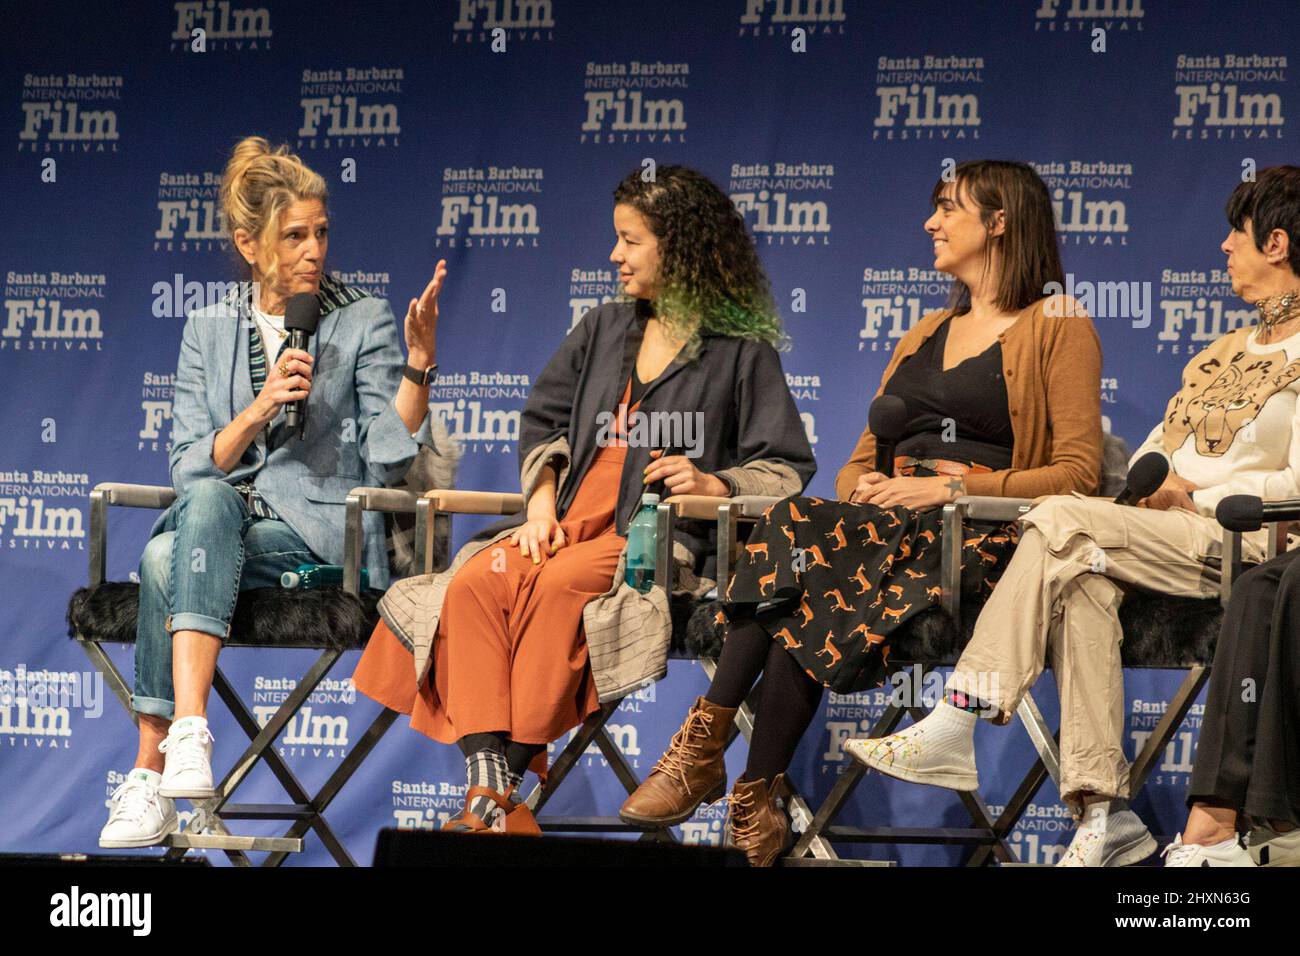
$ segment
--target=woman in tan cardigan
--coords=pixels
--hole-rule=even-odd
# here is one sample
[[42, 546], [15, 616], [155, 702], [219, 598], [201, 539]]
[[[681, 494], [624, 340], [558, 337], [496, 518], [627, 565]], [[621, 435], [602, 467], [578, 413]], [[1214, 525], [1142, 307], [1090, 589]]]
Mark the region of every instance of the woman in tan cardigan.
[[[734, 785], [729, 822], [732, 838], [755, 865], [771, 865], [789, 843], [789, 821], [777, 803], [788, 763], [820, 703], [824, 687], [844, 694], [882, 683], [891, 632], [939, 600], [941, 505], [961, 495], [1033, 496], [1095, 491], [1101, 474], [1100, 343], [1090, 320], [1071, 299], [1044, 294], [1064, 284], [1047, 187], [1029, 166], [1019, 163], [977, 160], [958, 165], [953, 181], [935, 184], [932, 215], [923, 226], [933, 239], [935, 267], [955, 278], [950, 308], [926, 316], [901, 339], [875, 393], [904, 400], [907, 424], [896, 446], [895, 478], [874, 471], [875, 439], [868, 428], [836, 480], [837, 501], [801, 496], [782, 499], [756, 525], [725, 597], [725, 645], [711, 687], [694, 705], [652, 774], [622, 807], [623, 820], [645, 827], [667, 827], [683, 821], [726, 788], [723, 752], [737, 709], [761, 673], [758, 712], [745, 773]], [[1012, 524], [963, 541], [962, 566], [969, 585], [991, 589], [1017, 542], [1016, 528]]]

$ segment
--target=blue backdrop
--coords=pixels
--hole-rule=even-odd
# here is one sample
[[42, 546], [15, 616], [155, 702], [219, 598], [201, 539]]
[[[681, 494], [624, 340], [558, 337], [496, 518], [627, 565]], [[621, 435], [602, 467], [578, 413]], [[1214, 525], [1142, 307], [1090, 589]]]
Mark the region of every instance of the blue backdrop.
[[[331, 270], [404, 308], [441, 256], [449, 260], [433, 405], [466, 443], [461, 487], [510, 490], [516, 480], [518, 414], [545, 359], [583, 311], [613, 295], [611, 189], [644, 159], [698, 166], [729, 191], [753, 228], [794, 343], [784, 368], [821, 466], [810, 490], [825, 495], [854, 443], [894, 341], [947, 294], [921, 226], [944, 163], [989, 156], [1036, 163], [1056, 202], [1064, 261], [1077, 295], [1089, 299], [1104, 346], [1103, 408], [1109, 427], [1135, 447], [1159, 417], [1189, 354], [1253, 316], [1225, 281], [1223, 200], [1250, 169], [1295, 160], [1287, 136], [1297, 91], [1286, 57], [1300, 40], [1295, 0], [1010, 0], [956, 4], [942, 0], [661, 0], [655, 3], [526, 0], [177, 2], [153, 2], [13, 4], [0, 37], [0, 110], [11, 146], [4, 164], [0, 360], [5, 385], [0, 452], [0, 596], [8, 629], [0, 644], [0, 681], [18, 690], [0, 701], [0, 850], [94, 850], [107, 798], [136, 753], [132, 725], [113, 699], [38, 709], [41, 685], [80, 678], [89, 664], [64, 633], [66, 597], [87, 579], [88, 490], [103, 480], [166, 484], [172, 384], [186, 302], [235, 273], [216, 209], [219, 172], [234, 141], [251, 132], [289, 143], [332, 184]], [[459, 754], [409, 731], [400, 722], [328, 814], [353, 852], [366, 860], [379, 826], [435, 827], [459, 808], [464, 779]], [[351, 655], [279, 744], [308, 786], [322, 782], [378, 709], [350, 689]], [[614, 735], [639, 773], [646, 774], [705, 680], [697, 665], [682, 663], [618, 714]], [[844, 765], [841, 739], [866, 727], [884, 700], [873, 693], [828, 700], [794, 765], [797, 786], [819, 801]], [[952, 794], [871, 778], [844, 814], [850, 822], [960, 825], [966, 817]], [[1199, 703], [1135, 807], [1157, 833], [1175, 833], [1195, 749]], [[265, 719], [309, 660], [302, 652], [229, 652], [222, 662]], [[1031, 761], [1023, 731], [982, 727], [977, 739], [986, 798], [1002, 803]], [[1072, 825], [1048, 785], [1012, 838], [1025, 861], [1050, 862], [1062, 852]], [[622, 792], [596, 753], [551, 805], [555, 812], [615, 811]], [[1139, 747], [1179, 674], [1129, 672], [1129, 746]], [[134, 573], [153, 513], [113, 513], [109, 578]], [[244, 738], [215, 704], [216, 763], [228, 766]], [[682, 827], [686, 840], [718, 841], [721, 806]], [[951, 862], [953, 850], [877, 849], [910, 864]], [[262, 769], [247, 799], [281, 796]], [[1050, 675], [1038, 689], [1049, 720], [1056, 708]], [[314, 839], [297, 863], [327, 859]]]

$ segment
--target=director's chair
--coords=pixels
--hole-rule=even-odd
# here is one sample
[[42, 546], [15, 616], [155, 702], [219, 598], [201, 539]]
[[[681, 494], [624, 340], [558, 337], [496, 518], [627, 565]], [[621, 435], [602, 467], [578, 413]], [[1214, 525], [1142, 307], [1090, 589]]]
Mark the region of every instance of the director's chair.
[[[235, 865], [250, 866], [249, 852], [268, 852], [262, 865], [279, 866], [290, 853], [302, 852], [304, 835], [313, 830], [338, 864], [352, 866], [355, 862], [322, 815], [397, 717], [396, 711], [382, 710], [316, 794], [309, 793], [273, 747], [283, 731], [345, 651], [363, 646], [377, 620], [375, 592], [360, 592], [360, 567], [363, 551], [362, 512], [375, 511], [391, 516], [415, 512], [416, 494], [396, 489], [359, 487], [352, 490], [345, 499], [345, 554], [343, 587], [307, 590], [257, 589], [240, 593], [226, 646], [318, 649], [319, 655], [264, 726], [260, 726], [218, 665], [212, 685], [251, 742], [217, 785], [215, 798], [192, 801], [195, 812], [186, 828], [163, 839], [167, 859], [177, 859], [191, 849], [221, 849]], [[133, 720], [139, 722], [131, 707], [131, 688], [102, 645], [134, 642], [138, 601], [138, 583], [106, 581], [109, 507], [165, 509], [178, 497], [171, 487], [101, 482], [90, 494], [89, 584], [72, 595], [67, 614], [69, 630]], [[230, 800], [260, 760], [265, 763], [289, 797], [289, 804], [238, 804]], [[271, 837], [232, 834], [226, 822], [240, 819], [293, 821], [283, 835]], [[426, 563], [422, 549], [432, 541], [420, 535], [415, 543], [418, 564]]]

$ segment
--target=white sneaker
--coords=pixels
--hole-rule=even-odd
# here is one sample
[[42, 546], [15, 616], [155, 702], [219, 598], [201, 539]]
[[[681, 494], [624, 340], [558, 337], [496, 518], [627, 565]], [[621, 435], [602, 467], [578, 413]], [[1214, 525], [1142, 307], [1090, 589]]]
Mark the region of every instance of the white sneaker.
[[215, 797], [211, 767], [212, 736], [209, 732], [206, 719], [201, 717], [186, 717], [173, 723], [166, 738], [160, 743], [159, 748], [166, 756], [160, 791], [163, 796], [172, 798], [205, 799]]
[[1252, 831], [1248, 837], [1247, 847], [1249, 855], [1256, 865], [1268, 867], [1293, 867], [1300, 866], [1300, 829], [1279, 833], [1266, 826], [1261, 826]]
[[1123, 867], [1139, 862], [1156, 852], [1158, 844], [1137, 815], [1129, 808], [1108, 811], [1104, 830], [1086, 826], [1080, 826], [1064, 855], [1056, 865], [1062, 867]]
[[845, 741], [844, 748], [854, 759], [886, 775], [907, 781], [970, 792], [979, 788], [973, 743], [973, 734], [977, 716], [942, 700], [928, 716], [902, 731], [880, 738], [862, 738]]
[[1162, 852], [1166, 867], [1250, 867], [1255, 865], [1252, 855], [1235, 839], [1211, 846], [1183, 843], [1180, 833]]
[[112, 793], [109, 819], [101, 831], [98, 844], [104, 848], [126, 848], [152, 846], [161, 842], [166, 835], [178, 830], [178, 819], [173, 801], [159, 794], [160, 776], [155, 772], [136, 767], [129, 773], [126, 780]]

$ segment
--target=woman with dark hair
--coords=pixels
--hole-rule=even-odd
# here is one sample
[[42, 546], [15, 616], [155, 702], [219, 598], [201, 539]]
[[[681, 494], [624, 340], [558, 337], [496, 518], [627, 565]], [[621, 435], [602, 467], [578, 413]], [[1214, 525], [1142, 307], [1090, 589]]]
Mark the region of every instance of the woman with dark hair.
[[[538, 830], [526, 806], [512, 798], [526, 768], [552, 742], [607, 702], [665, 675], [671, 625], [666, 595], [656, 588], [644, 593], [624, 582], [627, 531], [646, 489], [660, 484], [667, 494], [792, 494], [803, 488], [816, 466], [775, 349], [783, 336], [764, 272], [742, 219], [724, 192], [698, 172], [662, 165], [652, 179], [634, 171], [615, 189], [613, 218], [617, 241], [610, 255], [627, 296], [586, 313], [539, 375], [522, 413], [520, 462], [526, 513], [509, 527], [463, 548], [447, 572], [403, 580], [380, 602], [382, 617], [353, 678], [359, 691], [410, 716], [413, 728], [441, 742], [458, 744], [466, 758], [468, 786], [464, 811], [447, 828], [476, 832]], [[713, 586], [708, 530], [683, 522], [676, 545], [700, 594]], [[643, 436], [666, 429], [673, 434], [653, 449]]]
[[[1190, 809], [1185, 828], [1165, 850], [1165, 866], [1300, 866], [1300, 549], [1292, 549], [1250, 569], [1234, 582], [1217, 643], [1187, 803]], [[1249, 333], [1256, 345], [1268, 345], [1300, 358], [1300, 166], [1279, 166], [1261, 170], [1255, 181], [1239, 183], [1228, 201], [1227, 214], [1232, 230], [1223, 243], [1234, 291], [1259, 310], [1260, 324]], [[1294, 497], [1300, 465], [1300, 444], [1295, 437], [1300, 426], [1300, 362], [1283, 364], [1287, 381], [1250, 412], [1258, 432], [1270, 425], [1278, 432], [1271, 442], [1267, 434], [1256, 434], [1254, 444], [1266, 442], [1272, 465], [1289, 467], [1242, 481], [1233, 491], [1273, 499]], [[1246, 847], [1239, 842], [1237, 830], [1247, 819], [1255, 824]]]
[[[1165, 412], [1131, 459], [1161, 453], [1171, 466], [1162, 486], [1131, 508], [1103, 498], [1050, 495], [1021, 517], [1022, 539], [947, 682], [945, 699], [917, 724], [882, 738], [848, 741], [845, 750], [869, 767], [904, 780], [969, 791], [979, 784], [972, 736], [979, 715], [1007, 722], [1050, 658], [1061, 701], [1059, 792], [1080, 823], [1058, 867], [1113, 867], [1133, 864], [1155, 852], [1157, 843], [1127, 803], [1131, 783], [1123, 738], [1126, 719], [1119, 608], [1130, 589], [1189, 598], [1217, 598], [1224, 558], [1216, 506], [1230, 494], [1284, 499], [1300, 496], [1300, 330], [1296, 324], [1299, 257], [1292, 250], [1300, 195], [1294, 173], [1262, 170], [1257, 182], [1237, 184], [1226, 211], [1232, 230], [1221, 244], [1234, 292], [1260, 308], [1260, 324], [1225, 333], [1189, 360]], [[1192, 786], [1194, 801], [1243, 800], [1250, 811], [1283, 819], [1294, 812], [1295, 773], [1272, 764], [1284, 751], [1262, 746], [1252, 767], [1242, 749], [1267, 732], [1281, 733], [1294, 711], [1284, 653], [1267, 665], [1267, 683], [1282, 682], [1283, 698], [1266, 697], [1261, 708], [1239, 707], [1231, 699], [1247, 690], [1239, 680], [1265, 681], [1260, 644], [1249, 650], [1225, 629], [1207, 710]], [[1212, 865], [1246, 856], [1234, 840], [1230, 846], [1175, 844], [1167, 850], [1172, 865]], [[1278, 561], [1246, 576], [1246, 601], [1266, 595]], [[1265, 532], [1251, 532], [1242, 538], [1243, 560], [1255, 564], [1265, 555]], [[1189, 840], [1219, 836], [1196, 812]], [[1235, 590], [1224, 628], [1234, 628], [1244, 620]], [[1269, 641], [1269, 635], [1252, 635], [1244, 641]], [[1268, 729], [1257, 718], [1283, 725]], [[1233, 737], [1223, 739], [1226, 720]]]
[[[387, 303], [325, 273], [330, 228], [325, 181], [284, 146], [274, 148], [262, 137], [246, 137], [234, 147], [221, 181], [220, 202], [226, 229], [246, 278], [223, 301], [191, 313], [184, 327], [176, 377], [170, 473], [178, 498], [156, 522], [141, 560], [133, 709], [139, 720], [139, 749], [134, 767], [114, 793], [99, 845], [112, 848], [154, 845], [178, 827], [174, 799], [214, 797], [206, 707], [220, 650], [229, 633], [238, 591], [278, 586], [281, 573], [304, 563], [342, 563], [345, 497], [353, 486], [402, 482], [422, 447], [447, 455], [441, 473], [449, 484], [454, 447], [441, 423], [429, 416], [427, 379], [435, 360], [437, 298], [447, 270], [441, 261], [421, 298], [411, 300], [403, 323], [410, 364], [405, 370], [395, 320]], [[320, 304], [320, 321], [308, 349], [289, 348], [285, 304], [296, 294], [313, 294]], [[365, 517], [366, 565], [376, 586], [385, 586], [389, 573], [381, 515]], [[300, 401], [307, 413], [300, 434], [288, 427], [283, 408]], [[340, 442], [347, 421], [358, 438]]]
[[[875, 395], [897, 396], [907, 404], [907, 425], [896, 447], [895, 478], [872, 471], [876, 442], [868, 427], [836, 481], [838, 501], [796, 496], [776, 503], [755, 526], [725, 598], [725, 641], [711, 688], [694, 706], [648, 780], [623, 804], [622, 819], [649, 828], [678, 824], [726, 787], [723, 751], [739, 705], [761, 674], [757, 716], [746, 768], [731, 795], [730, 834], [755, 865], [771, 865], [789, 843], [789, 821], [778, 805], [786, 769], [827, 688], [843, 694], [881, 684], [892, 631], [938, 601], [942, 526], [939, 506], [963, 494], [1019, 496], [1095, 491], [1100, 475], [1100, 346], [1091, 322], [1072, 300], [1045, 292], [1064, 283], [1047, 187], [1028, 165], [1012, 162], [972, 161], [959, 164], [951, 181], [939, 181], [932, 192], [933, 213], [923, 226], [933, 239], [935, 267], [955, 278], [950, 307], [925, 316], [899, 341]], [[991, 589], [1017, 540], [1011, 525], [963, 541], [962, 562], [968, 585]]]

